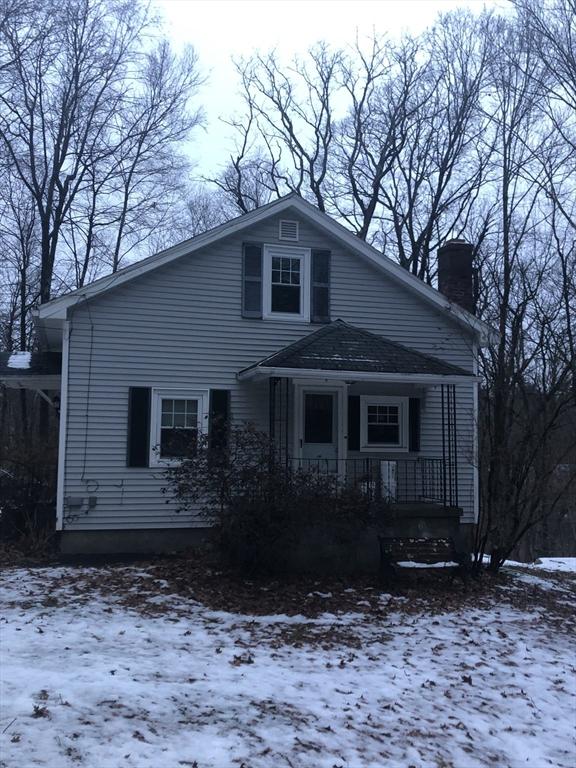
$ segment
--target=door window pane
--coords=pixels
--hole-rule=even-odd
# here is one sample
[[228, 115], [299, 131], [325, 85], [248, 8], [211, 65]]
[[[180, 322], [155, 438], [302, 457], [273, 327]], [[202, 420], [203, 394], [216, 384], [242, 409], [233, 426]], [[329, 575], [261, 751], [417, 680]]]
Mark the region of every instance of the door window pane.
[[334, 398], [332, 394], [311, 393], [305, 395], [304, 434], [305, 443], [333, 443], [333, 416]]

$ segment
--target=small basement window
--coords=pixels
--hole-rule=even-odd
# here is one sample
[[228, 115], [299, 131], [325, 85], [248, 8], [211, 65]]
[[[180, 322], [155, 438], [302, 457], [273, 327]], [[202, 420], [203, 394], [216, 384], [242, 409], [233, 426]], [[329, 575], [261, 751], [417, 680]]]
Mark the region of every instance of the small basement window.
[[361, 427], [360, 431], [361, 443], [361, 450], [366, 450], [399, 452], [408, 450], [408, 398], [361, 396]]
[[154, 390], [154, 395], [152, 403], [151, 434], [151, 450], [150, 465], [172, 464], [194, 452], [197, 445], [199, 433], [206, 429], [208, 393], [200, 392], [172, 391], [168, 390], [162, 391]]
[[266, 318], [298, 320], [308, 321], [310, 314], [310, 251], [306, 249], [277, 246], [264, 246], [264, 310], [263, 314]]

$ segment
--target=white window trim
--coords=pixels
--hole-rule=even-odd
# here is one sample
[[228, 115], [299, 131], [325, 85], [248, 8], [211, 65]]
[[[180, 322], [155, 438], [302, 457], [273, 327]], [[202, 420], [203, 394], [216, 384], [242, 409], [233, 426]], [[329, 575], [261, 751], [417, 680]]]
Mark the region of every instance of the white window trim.
[[[295, 322], [310, 322], [310, 284], [311, 276], [310, 272], [311, 256], [311, 249], [293, 246], [265, 245], [263, 251], [263, 319], [284, 320]], [[272, 288], [271, 282], [272, 278], [272, 256], [278, 256], [286, 258], [297, 258], [301, 259], [300, 314], [272, 312], [271, 306]]]
[[179, 459], [160, 458], [159, 452], [161, 425], [161, 408], [160, 404], [162, 399], [185, 399], [198, 401], [198, 434], [207, 433], [208, 429], [209, 390], [153, 388], [151, 394], [150, 444], [149, 465], [153, 467], [172, 466], [179, 463]]
[[[361, 396], [360, 419], [360, 451], [367, 451], [393, 453], [408, 452], [409, 448], [409, 397], [381, 396]], [[367, 417], [368, 405], [391, 405], [398, 406], [399, 410], [400, 432], [400, 444], [368, 443], [368, 432]]]

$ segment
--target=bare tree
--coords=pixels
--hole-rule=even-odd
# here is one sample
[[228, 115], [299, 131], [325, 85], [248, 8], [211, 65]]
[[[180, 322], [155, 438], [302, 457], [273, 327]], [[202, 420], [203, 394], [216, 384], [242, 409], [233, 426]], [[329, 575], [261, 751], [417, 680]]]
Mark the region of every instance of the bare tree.
[[573, 469], [561, 477], [558, 472], [576, 448], [576, 434], [558, 444], [556, 436], [575, 404], [570, 384], [575, 362], [566, 331], [571, 319], [566, 297], [573, 294], [572, 275], [567, 259], [572, 259], [549, 226], [555, 215], [549, 197], [535, 176], [537, 150], [552, 137], [543, 119], [542, 60], [516, 23], [499, 18], [492, 27], [495, 55], [490, 68], [490, 90], [485, 102], [494, 137], [494, 166], [498, 183], [489, 190], [497, 202], [492, 230], [486, 240], [491, 256], [484, 262], [483, 285], [489, 295], [484, 317], [499, 329], [499, 342], [480, 356], [485, 383], [481, 425], [482, 454], [482, 518], [478, 529], [477, 556], [479, 561], [487, 547], [491, 552], [491, 568], [497, 570], [526, 533], [554, 511], [574, 482]]
[[32, 333], [30, 310], [38, 299], [38, 276], [37, 272], [38, 258], [38, 232], [36, 210], [26, 191], [18, 181], [6, 175], [3, 179], [4, 186], [0, 198], [0, 248], [2, 255], [0, 262], [0, 274], [2, 274], [0, 303], [6, 307], [6, 316], [2, 325], [3, 337], [3, 346], [10, 352], [13, 348], [24, 350], [29, 349]]
[[238, 137], [237, 151], [226, 171], [213, 180], [234, 202], [240, 211], [250, 210], [263, 199], [294, 191], [349, 225], [359, 237], [394, 252], [401, 264], [423, 279], [432, 280], [431, 257], [443, 235], [456, 229], [459, 233], [467, 228], [467, 215], [485, 183], [490, 147], [484, 140], [485, 118], [480, 107], [488, 45], [485, 29], [490, 17], [458, 13], [447, 16], [420, 38], [406, 37], [398, 42], [375, 38], [364, 45], [359, 42], [350, 50], [332, 50], [322, 43], [311, 50], [306, 60], [296, 60], [286, 68], [274, 53], [256, 57], [238, 66], [246, 108], [244, 117], [230, 122]]
[[491, 17], [483, 15], [477, 18], [467, 13], [458, 12], [442, 17], [423, 37], [416, 55], [421, 59], [421, 74], [408, 92], [413, 108], [404, 145], [382, 186], [381, 196], [383, 203], [380, 238], [385, 250], [396, 254], [401, 265], [425, 281], [431, 282], [433, 275], [433, 255], [443, 239], [450, 235], [459, 236], [466, 233], [471, 213], [488, 180], [488, 165], [492, 151], [491, 143], [485, 141], [486, 118], [481, 109], [487, 63], [491, 55], [488, 33]]
[[[145, 233], [143, 210], [153, 208], [152, 191], [176, 164], [173, 148], [199, 120], [199, 114], [188, 109], [189, 99], [199, 84], [195, 57], [190, 51], [177, 60], [164, 42], [154, 49], [150, 38], [153, 19], [143, 5], [125, 0], [65, 0], [57, 5], [41, 0], [32, 12], [22, 3], [20, 14], [7, 14], [0, 35], [0, 56], [6, 64], [0, 71], [0, 144], [10, 163], [4, 168], [21, 182], [34, 204], [38, 221], [41, 266], [39, 292], [41, 302], [50, 299], [56, 265], [69, 245], [77, 263], [74, 276], [80, 283], [86, 278], [97, 231], [106, 229], [107, 244], [112, 250], [111, 269], [118, 268], [127, 240], [140, 239]], [[86, 252], [79, 258], [81, 240]], [[81, 221], [82, 213], [87, 213], [87, 221]]]

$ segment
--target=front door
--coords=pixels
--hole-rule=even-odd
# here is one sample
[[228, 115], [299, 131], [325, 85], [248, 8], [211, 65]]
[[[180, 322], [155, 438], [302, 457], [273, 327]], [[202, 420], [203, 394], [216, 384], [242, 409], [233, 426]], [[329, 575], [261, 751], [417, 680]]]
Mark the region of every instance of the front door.
[[304, 467], [318, 465], [324, 467], [329, 471], [336, 472], [338, 468], [338, 392], [320, 389], [315, 391], [302, 390], [301, 456]]

